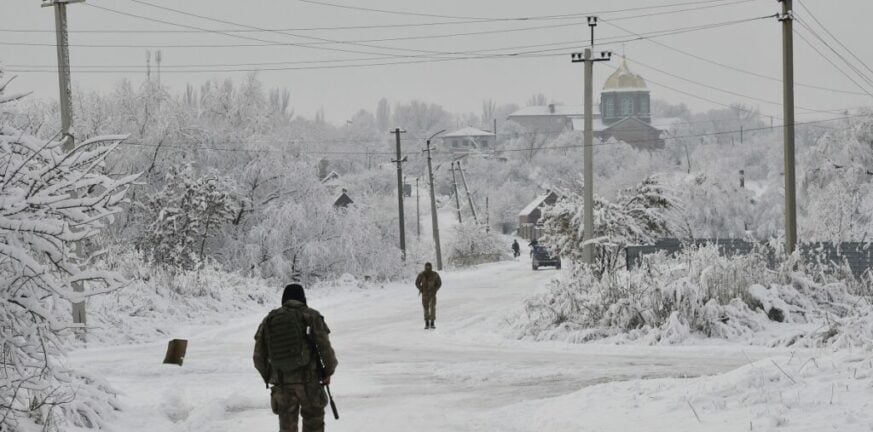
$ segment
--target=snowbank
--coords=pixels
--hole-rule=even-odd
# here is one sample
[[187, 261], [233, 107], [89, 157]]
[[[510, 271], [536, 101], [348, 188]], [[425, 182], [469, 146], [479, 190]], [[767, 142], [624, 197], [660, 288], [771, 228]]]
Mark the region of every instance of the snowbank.
[[873, 339], [872, 312], [864, 283], [846, 278], [844, 273], [792, 261], [775, 270], [767, 269], [766, 260], [756, 255], [723, 258], [713, 246], [685, 252], [676, 258], [657, 257], [638, 269], [608, 274], [600, 278], [582, 269], [576, 269], [561, 279], [553, 281], [546, 291], [526, 300], [523, 312], [510, 319], [519, 337], [540, 340], [562, 340], [577, 343], [599, 340], [615, 343], [673, 344], [682, 343], [705, 343], [709, 338], [766, 346], [831, 346], [848, 347], [868, 344]]
[[873, 383], [873, 356], [868, 350], [848, 351], [823, 356], [795, 355], [763, 359], [724, 374], [690, 379], [675, 378], [614, 382], [588, 387], [580, 391], [543, 402], [501, 409], [491, 414], [506, 423], [506, 430], [597, 431], [601, 432], [639, 430], [680, 432], [705, 430], [709, 432], [746, 430], [835, 431], [869, 431], [873, 426], [869, 389]]

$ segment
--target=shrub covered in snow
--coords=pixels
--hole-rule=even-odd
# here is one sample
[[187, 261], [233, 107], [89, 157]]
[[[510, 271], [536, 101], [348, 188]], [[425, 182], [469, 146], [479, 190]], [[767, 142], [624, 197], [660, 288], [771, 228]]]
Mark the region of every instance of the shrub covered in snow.
[[577, 342], [606, 338], [616, 341], [636, 340], [648, 343], [679, 343], [694, 335], [779, 345], [860, 344], [864, 338], [873, 339], [873, 327], [864, 328], [859, 322], [871, 322], [868, 301], [861, 293], [862, 282], [847, 283], [845, 273], [837, 271], [823, 271], [823, 265], [800, 263], [794, 257], [775, 270], [767, 268], [767, 258], [761, 253], [731, 257], [721, 256], [714, 245], [687, 251], [674, 258], [655, 256], [634, 270], [613, 272], [597, 277], [585, 268], [576, 268], [564, 278], [553, 281], [546, 291], [525, 301], [524, 312], [516, 317], [514, 324], [520, 335], [537, 339], [565, 339]]
[[463, 266], [496, 261], [507, 257], [510, 246], [503, 236], [493, 230], [486, 230], [484, 226], [470, 223], [454, 225], [446, 248], [445, 255], [448, 262], [456, 266]]

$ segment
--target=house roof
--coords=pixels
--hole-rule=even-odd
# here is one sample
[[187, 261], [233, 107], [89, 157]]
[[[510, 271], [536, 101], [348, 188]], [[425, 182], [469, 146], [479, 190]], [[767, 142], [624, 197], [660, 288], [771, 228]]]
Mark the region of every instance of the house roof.
[[548, 198], [552, 195], [556, 195], [555, 192], [549, 191], [544, 194], [539, 196], [528, 204], [524, 209], [519, 212], [519, 216], [527, 216], [535, 210], [543, 205]]
[[340, 178], [340, 176], [336, 171], [332, 171], [326, 175], [321, 181], [322, 183], [326, 183], [330, 181], [335, 180]]
[[495, 135], [491, 132], [486, 131], [473, 127], [466, 127], [459, 130], [446, 134], [442, 135], [442, 138], [469, 137], [491, 137]]
[[[633, 119], [641, 123], [647, 124], [656, 129], [663, 131], [669, 130], [674, 126], [682, 122], [684, 120], [677, 118], [655, 118], [651, 119], [651, 123], [646, 123], [638, 119], [630, 117], [627, 117], [607, 126], [603, 123], [602, 119], [593, 119], [593, 130], [597, 132], [603, 131], [619, 124], [627, 120]], [[584, 119], [578, 118], [580, 119], [573, 118], [572, 121], [573, 130], [584, 131]]]
[[581, 105], [566, 105], [550, 104], [548, 105], [524, 107], [508, 116], [510, 118], [514, 117], [535, 116], [584, 116], [584, 107]]

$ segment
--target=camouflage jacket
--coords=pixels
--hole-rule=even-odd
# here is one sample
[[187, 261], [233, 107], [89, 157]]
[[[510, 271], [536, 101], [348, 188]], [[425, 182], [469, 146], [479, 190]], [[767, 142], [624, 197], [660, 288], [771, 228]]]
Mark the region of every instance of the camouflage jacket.
[[418, 274], [416, 279], [415, 284], [419, 291], [426, 292], [430, 292], [434, 293], [440, 289], [441, 285], [441, 279], [438, 273], [434, 271], [424, 271]]
[[[274, 385], [295, 383], [318, 382], [320, 378], [317, 371], [317, 356], [313, 353], [310, 364], [301, 368], [298, 372], [290, 376], [284, 375], [281, 382], [275, 371], [270, 366], [269, 355], [265, 335], [266, 317], [259, 326], [255, 336], [255, 344], [253, 358], [255, 367], [265, 381]], [[325, 373], [328, 377], [333, 374], [338, 363], [329, 339], [330, 330], [326, 324], [322, 315], [314, 309], [309, 308], [301, 302], [294, 300], [290, 300], [281, 307], [302, 309], [302, 315], [305, 322], [303, 326], [308, 326], [311, 330], [311, 335], [323, 358], [325, 369]]]

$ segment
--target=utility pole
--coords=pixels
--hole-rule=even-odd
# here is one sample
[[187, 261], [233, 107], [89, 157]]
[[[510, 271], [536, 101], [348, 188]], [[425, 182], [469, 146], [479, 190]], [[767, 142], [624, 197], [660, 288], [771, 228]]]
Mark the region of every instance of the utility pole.
[[793, 13], [792, 0], [779, 0], [782, 4], [782, 14], [778, 17], [782, 24], [783, 62], [783, 122], [785, 189], [785, 231], [786, 253], [791, 254], [796, 250], [797, 236], [795, 173], [795, 148], [794, 88], [793, 59]]
[[160, 66], [161, 68], [162, 55], [161, 50], [157, 50], [155, 54], [156, 69], [157, 75], [157, 82], [158, 86], [160, 86], [161, 80], [161, 71]]
[[582, 62], [585, 64], [584, 71], [584, 87], [585, 91], [584, 98], [584, 143], [583, 147], [584, 165], [584, 207], [583, 211], [584, 235], [585, 244], [583, 248], [583, 261], [588, 264], [593, 264], [593, 245], [590, 241], [594, 238], [593, 219], [593, 121], [593, 63], [599, 61], [608, 61], [611, 57], [611, 52], [604, 51], [600, 53], [600, 58], [592, 58], [592, 52], [594, 45], [594, 29], [597, 24], [597, 16], [588, 16], [587, 20], [591, 35], [591, 47], [585, 49], [583, 53], [571, 53], [571, 62], [576, 63]]
[[456, 179], [455, 170], [455, 161], [452, 161], [451, 165], [452, 173], [453, 186], [456, 202], [457, 214], [459, 223], [462, 223], [461, 207], [460, 206], [458, 187]]
[[400, 134], [406, 132], [396, 127], [393, 132], [396, 137], [396, 159], [391, 161], [397, 164], [398, 203], [400, 246], [401, 252], [401, 258], [404, 262], [406, 259], [405, 228], [403, 197], [403, 184], [402, 163], [406, 162], [406, 157], [401, 157], [401, 141]]
[[[43, 0], [41, 7], [54, 7], [55, 16], [59, 90], [59, 102], [61, 114], [61, 137], [64, 151], [69, 152], [73, 151], [75, 147], [75, 141], [72, 131], [73, 110], [72, 103], [69, 49], [66, 8], [66, 4], [84, 2], [84, 0]], [[77, 302], [72, 304], [72, 323], [86, 325], [86, 311], [84, 302]], [[73, 283], [73, 292], [84, 292], [83, 281]]]
[[478, 224], [478, 219], [475, 207], [474, 206], [465, 177], [465, 175], [461, 165], [460, 161], [458, 161], [458, 170], [460, 173], [463, 185], [468, 199], [468, 203], [470, 207], [475, 223]]
[[432, 221], [432, 230], [436, 256], [437, 269], [442, 271], [442, 261], [438, 219], [435, 197], [430, 143], [432, 138], [445, 131], [443, 130], [436, 133], [426, 140], [427, 164], [428, 168], [430, 192], [430, 198]]
[[417, 239], [420, 239], [421, 232], [420, 209], [420, 199], [419, 178], [421, 177], [416, 177], [416, 184], [415, 188], [416, 198], [416, 211], [417, 221], [416, 225], [417, 229]]
[[490, 232], [490, 219], [489, 202], [489, 198], [490, 197], [486, 196], [486, 232]]

